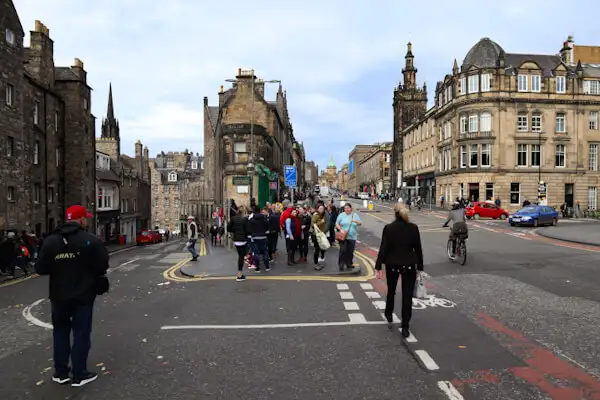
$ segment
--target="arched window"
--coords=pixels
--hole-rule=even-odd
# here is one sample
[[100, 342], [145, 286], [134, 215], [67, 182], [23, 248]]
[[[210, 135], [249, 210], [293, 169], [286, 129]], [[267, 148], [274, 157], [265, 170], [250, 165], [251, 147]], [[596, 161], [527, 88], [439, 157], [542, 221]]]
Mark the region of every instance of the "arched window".
[[177, 173], [173, 171], [168, 173], [168, 181], [171, 182], [176, 182], [177, 180]]

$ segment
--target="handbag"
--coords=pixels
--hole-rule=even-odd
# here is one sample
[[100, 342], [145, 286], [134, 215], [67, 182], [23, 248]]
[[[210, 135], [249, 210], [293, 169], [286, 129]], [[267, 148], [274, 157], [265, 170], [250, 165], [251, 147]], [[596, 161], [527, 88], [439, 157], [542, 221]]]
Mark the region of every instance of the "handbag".
[[316, 224], [314, 226], [314, 232], [319, 249], [325, 251], [329, 249], [331, 245], [325, 234], [318, 228]]
[[420, 299], [425, 299], [427, 296], [427, 292], [424, 281], [423, 274], [420, 272], [418, 272], [414, 290], [413, 297]]
[[[348, 231], [344, 230], [337, 230], [335, 234], [335, 239], [338, 241], [345, 241], [348, 233]], [[348, 230], [350, 229], [352, 224], [354, 221], [354, 213], [353, 215], [349, 225], [349, 229]]]

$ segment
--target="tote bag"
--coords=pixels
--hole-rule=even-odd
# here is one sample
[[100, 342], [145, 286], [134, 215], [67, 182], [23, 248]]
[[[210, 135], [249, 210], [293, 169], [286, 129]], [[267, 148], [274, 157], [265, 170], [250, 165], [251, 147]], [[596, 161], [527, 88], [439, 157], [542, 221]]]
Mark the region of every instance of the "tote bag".
[[326, 235], [318, 228], [316, 224], [314, 226], [314, 231], [320, 250], [327, 251], [330, 247], [330, 243]]

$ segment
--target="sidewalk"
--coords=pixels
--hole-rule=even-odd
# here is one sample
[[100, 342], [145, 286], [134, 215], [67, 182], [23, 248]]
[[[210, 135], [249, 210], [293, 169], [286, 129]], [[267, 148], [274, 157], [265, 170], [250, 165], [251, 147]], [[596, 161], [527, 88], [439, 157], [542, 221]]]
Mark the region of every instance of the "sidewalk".
[[549, 238], [564, 241], [587, 245], [598, 246], [600, 247], [600, 223], [595, 221], [584, 221], [576, 223], [566, 223], [561, 221], [557, 226], [538, 229], [536, 232], [540, 235]]
[[109, 244], [105, 246], [107, 249], [109, 253], [113, 253], [123, 249], [134, 247], [137, 245], [135, 244], [126, 244], [122, 246], [118, 244]]
[[[294, 276], [298, 275], [311, 276], [342, 276], [366, 274], [367, 270], [357, 256], [354, 260], [355, 266], [352, 270], [339, 271], [337, 264], [339, 247], [333, 246], [326, 252], [325, 257], [324, 269], [320, 271], [315, 271], [313, 260], [314, 248], [310, 245], [307, 263], [298, 263], [291, 266], [287, 266], [287, 256], [285, 248], [285, 240], [281, 237], [278, 242], [277, 255], [274, 262], [270, 263], [271, 271], [266, 273], [261, 260], [261, 272], [257, 273], [244, 267], [244, 274], [250, 277], [254, 275]], [[189, 276], [234, 276], [237, 270], [237, 252], [233, 245], [231, 249], [221, 246], [211, 246], [210, 240], [206, 240], [206, 255], [200, 256], [196, 262], [189, 261], [181, 269], [182, 274]], [[197, 246], [200, 255], [201, 243], [200, 241]]]

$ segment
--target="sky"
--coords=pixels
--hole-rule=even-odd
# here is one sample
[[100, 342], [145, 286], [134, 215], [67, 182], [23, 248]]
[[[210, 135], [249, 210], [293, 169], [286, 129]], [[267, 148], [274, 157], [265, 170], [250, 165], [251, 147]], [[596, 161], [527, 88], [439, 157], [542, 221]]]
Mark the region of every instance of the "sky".
[[[296, 139], [304, 143], [307, 160], [313, 160], [324, 170], [331, 156], [339, 169], [355, 145], [393, 141], [393, 89], [400, 82], [407, 42], [412, 41], [419, 85], [427, 81], [430, 106], [433, 101], [435, 84], [450, 72], [455, 57], [460, 65], [466, 53], [480, 38], [489, 37], [511, 53], [556, 54], [569, 34], [574, 34], [576, 44], [600, 46], [600, 31], [596, 28], [600, 5], [597, 0], [574, 0], [568, 4], [557, 0], [504, 0], [500, 2], [423, 0], [416, 2], [385, 0], [255, 1], [154, 0], [14, 0], [25, 32], [31, 31], [37, 18], [47, 26], [54, 41], [55, 62], [56, 66], [71, 66], [75, 57], [82, 59], [88, 74], [88, 84], [93, 88], [92, 111], [98, 119], [97, 136], [106, 111], [109, 82], [112, 82], [116, 116], [120, 120], [122, 153], [133, 155], [135, 141], [139, 139], [149, 147], [151, 157], [162, 151], [189, 151], [203, 153], [203, 97], [207, 96], [211, 105], [217, 105], [219, 87], [235, 76], [238, 68], [255, 70], [258, 77], [267, 80], [281, 80], [288, 97], [288, 106]], [[277, 87], [273, 85], [266, 90], [267, 100], [274, 100]]]

